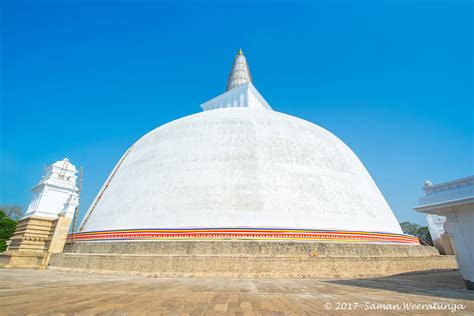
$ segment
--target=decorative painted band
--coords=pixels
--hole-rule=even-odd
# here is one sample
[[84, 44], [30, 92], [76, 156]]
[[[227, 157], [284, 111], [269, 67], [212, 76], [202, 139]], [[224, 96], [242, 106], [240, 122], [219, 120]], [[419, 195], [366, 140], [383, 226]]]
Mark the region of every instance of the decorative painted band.
[[236, 227], [234, 228], [202, 228], [140, 229], [120, 230], [77, 232], [68, 236], [68, 240], [81, 241], [99, 241], [158, 240], [174, 240], [178, 239], [185, 240], [223, 240], [236, 239], [240, 240], [244, 239], [249, 240], [291, 240], [314, 241], [343, 242], [374, 243], [398, 243], [420, 245], [418, 238], [410, 235], [376, 232], [325, 230], [279, 228], [260, 228]]

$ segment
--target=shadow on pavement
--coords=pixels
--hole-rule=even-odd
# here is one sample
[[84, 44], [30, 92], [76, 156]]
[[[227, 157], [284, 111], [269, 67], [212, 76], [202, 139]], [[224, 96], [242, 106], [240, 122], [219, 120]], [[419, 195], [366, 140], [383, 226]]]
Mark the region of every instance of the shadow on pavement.
[[356, 279], [330, 280], [324, 281], [328, 283], [368, 288], [379, 289], [402, 293], [423, 295], [443, 298], [458, 299], [474, 301], [474, 292], [466, 289], [461, 275], [458, 270], [426, 270], [399, 274], [391, 276]]

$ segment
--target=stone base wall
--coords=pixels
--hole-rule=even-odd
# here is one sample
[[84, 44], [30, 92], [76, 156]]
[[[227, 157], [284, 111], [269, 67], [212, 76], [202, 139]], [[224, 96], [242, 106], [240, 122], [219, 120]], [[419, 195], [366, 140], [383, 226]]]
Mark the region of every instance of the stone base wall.
[[155, 241], [151, 242], [77, 242], [66, 246], [64, 253], [52, 255], [49, 268], [54, 270], [120, 274], [137, 274], [149, 276], [172, 277], [243, 277], [247, 278], [266, 277], [277, 278], [281, 277], [312, 278], [351, 278], [389, 275], [415, 271], [457, 269], [457, 265], [454, 256], [440, 256], [435, 247], [399, 245], [304, 242], [230, 241]]
[[455, 255], [455, 253], [450, 239], [447, 233], [442, 233], [439, 239], [434, 240], [434, 244], [435, 246], [441, 254], [446, 255]]
[[88, 253], [111, 254], [146, 254], [182, 256], [191, 255], [233, 256], [237, 255], [282, 257], [301, 256], [305, 257], [309, 255], [314, 256], [362, 257], [414, 257], [439, 256], [437, 248], [418, 245], [388, 244], [341, 243], [305, 241], [259, 241], [237, 240], [215, 241], [189, 240], [172, 240], [170, 241], [149, 241], [81, 242], [67, 243], [64, 248], [64, 253]]
[[233, 277], [256, 278], [261, 277], [278, 278], [282, 277], [305, 278], [350, 278], [383, 276], [416, 271], [457, 269], [456, 262], [454, 256], [442, 256], [426, 258], [392, 258], [388, 257], [370, 258], [336, 258], [332, 257], [320, 258], [314, 257], [310, 258], [228, 257], [180, 257], [132, 255], [90, 254], [60, 254], [52, 256], [49, 269], [68, 271], [116, 274], [136, 274], [148, 276], [171, 277]]
[[64, 249], [69, 230], [72, 220], [71, 218], [61, 216], [54, 222], [54, 230], [51, 235], [47, 245], [47, 253], [61, 253]]
[[46, 254], [37, 252], [24, 252], [10, 251], [6, 251], [0, 255], [0, 268], [38, 268], [45, 267], [44, 262]]
[[37, 217], [32, 216], [21, 219], [18, 224], [14, 234], [11, 239], [7, 250], [0, 255], [0, 267], [7, 268], [36, 268], [43, 269], [48, 265], [51, 253], [58, 253], [63, 250], [68, 232], [71, 220], [63, 216], [56, 219]]
[[34, 252], [42, 252], [46, 251], [48, 242], [54, 228], [54, 222], [52, 219], [37, 217], [28, 217], [20, 220], [19, 221], [15, 231], [10, 240], [8, 251]]

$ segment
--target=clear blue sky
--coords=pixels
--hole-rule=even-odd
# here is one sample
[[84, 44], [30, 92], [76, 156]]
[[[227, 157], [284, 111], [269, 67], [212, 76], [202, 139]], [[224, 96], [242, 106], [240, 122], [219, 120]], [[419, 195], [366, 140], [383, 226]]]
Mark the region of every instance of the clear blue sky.
[[380, 1], [354, 2], [272, 3], [268, 1], [252, 4], [248, 2], [179, 4], [151, 1], [96, 1], [41, 1], [27, 2], [2, 0], [1, 5], [1, 121], [0, 204], [28, 205], [32, 187], [39, 179], [44, 165], [68, 156], [75, 165], [84, 167], [84, 182], [80, 218], [84, 214], [114, 165], [129, 146], [150, 130], [174, 119], [200, 111], [199, 104], [223, 92], [234, 55], [241, 46], [248, 59], [255, 85], [275, 110], [306, 119], [333, 132], [352, 148], [366, 166], [399, 219], [424, 223], [423, 217], [413, 211], [425, 179], [441, 182], [473, 174], [473, 7], [471, 1]]

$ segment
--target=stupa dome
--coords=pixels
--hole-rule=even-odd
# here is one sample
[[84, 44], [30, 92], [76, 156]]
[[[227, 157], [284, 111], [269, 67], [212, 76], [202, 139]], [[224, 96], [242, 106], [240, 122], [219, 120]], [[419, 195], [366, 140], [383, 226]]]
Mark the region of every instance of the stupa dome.
[[239, 107], [207, 111], [182, 118], [164, 125], [147, 134], [131, 147], [84, 227], [86, 231], [139, 228], [228, 227], [269, 227], [308, 228], [401, 233], [399, 224], [374, 182], [356, 155], [338, 138], [326, 130], [305, 120], [273, 111]]
[[397, 220], [370, 175], [353, 151], [332, 133], [308, 121], [274, 111], [252, 84], [245, 58], [241, 50], [234, 61], [227, 92], [201, 105], [204, 112], [184, 117], [166, 124], [148, 133], [134, 144], [119, 161], [88, 211], [75, 238], [135, 239], [188, 237], [193, 238], [257, 238], [350, 239], [349, 241], [397, 242], [418, 243], [414, 237], [403, 235]]

